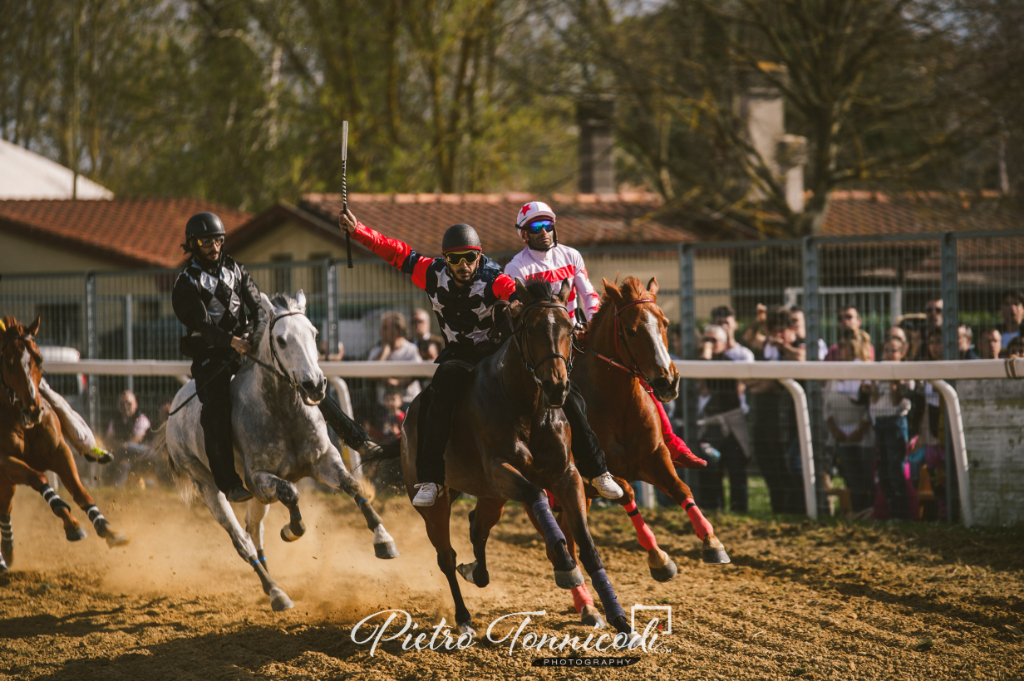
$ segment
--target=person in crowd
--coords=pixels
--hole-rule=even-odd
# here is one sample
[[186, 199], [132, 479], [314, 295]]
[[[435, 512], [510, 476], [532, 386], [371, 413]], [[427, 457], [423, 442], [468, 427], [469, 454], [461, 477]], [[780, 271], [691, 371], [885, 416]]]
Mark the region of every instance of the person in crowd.
[[1004, 293], [1001, 310], [1003, 326], [1001, 330], [1001, 340], [1003, 349], [1007, 348], [1010, 342], [1020, 334], [1020, 328], [1024, 321], [1024, 292], [1011, 290]]
[[[837, 318], [837, 329], [841, 338], [846, 329], [851, 329], [859, 335], [869, 357], [868, 361], [875, 361], [875, 353], [874, 348], [871, 344], [870, 335], [862, 329], [862, 319], [857, 309], [851, 305], [843, 307], [839, 312]], [[833, 345], [829, 349], [826, 361], [838, 361], [837, 346]]]
[[[850, 492], [852, 509], [855, 514], [871, 507], [873, 499], [873, 485], [874, 443], [869, 408], [871, 384], [855, 380], [833, 380], [826, 383], [823, 395], [824, 415], [829, 432], [829, 443], [833, 448], [842, 475]], [[846, 328], [836, 345], [838, 362], [864, 361], [867, 354], [862, 337], [855, 329]]]
[[111, 484], [120, 487], [124, 486], [133, 467], [144, 453], [143, 443], [151, 430], [151, 423], [147, 416], [139, 409], [136, 395], [130, 390], [125, 390], [118, 397], [118, 414], [109, 422], [106, 433], [107, 443], [115, 453], [115, 462], [109, 470]]
[[[909, 518], [907, 487], [903, 466], [908, 442], [908, 415], [912, 409], [909, 397], [915, 386], [913, 381], [885, 381], [871, 383], [870, 415], [875, 435], [877, 473], [880, 487], [888, 505], [890, 517], [897, 519]], [[884, 347], [884, 360], [892, 362], [904, 361], [906, 344], [895, 336], [887, 341]]]
[[943, 358], [943, 336], [941, 328], [932, 327], [927, 329], [926, 342], [922, 347], [921, 358], [924, 361], [941, 361]]
[[965, 324], [961, 324], [958, 328], [958, 342], [959, 358], [962, 360], [975, 360], [980, 358], [975, 349], [973, 343], [973, 333], [971, 328]]
[[342, 361], [344, 357], [345, 349], [342, 341], [337, 341], [336, 347], [334, 352], [330, 352], [327, 339], [325, 337], [320, 344], [319, 350], [320, 360], [323, 361]]
[[1001, 357], [1008, 358], [1020, 358], [1024, 352], [1024, 340], [1019, 336], [1011, 340], [1006, 349], [1001, 352]]
[[935, 328], [941, 329], [943, 322], [943, 308], [944, 304], [942, 299], [939, 297], [928, 300], [925, 305], [925, 326], [928, 330]]
[[[406, 338], [407, 325], [405, 316], [399, 312], [387, 312], [381, 316], [380, 331], [380, 342], [370, 350], [368, 361], [423, 362], [417, 345]], [[405, 404], [410, 403], [422, 389], [418, 380], [407, 378], [392, 378], [386, 379], [378, 388], [378, 403], [382, 405], [387, 385], [401, 390]]]
[[[732, 379], [709, 379], [701, 382], [700, 391], [703, 396], [699, 401], [698, 425], [701, 442], [700, 452], [707, 452], [705, 444], [719, 453], [718, 460], [707, 456], [708, 466], [697, 472], [698, 479], [697, 492], [702, 507], [713, 509], [725, 509], [725, 503], [722, 479], [724, 469], [729, 475], [729, 509], [736, 513], [746, 513], [748, 509], [748, 496], [747, 463], [752, 449], [738, 382]], [[754, 362], [752, 353], [728, 353], [729, 334], [723, 326], [711, 324], [704, 329], [699, 359], [710, 361], [729, 361]]]
[[[437, 358], [444, 346], [444, 342], [442, 338], [435, 334], [431, 333], [431, 323], [429, 313], [425, 310], [420, 308], [415, 310], [413, 314], [413, 341], [416, 345], [419, 351], [421, 358], [425, 361], [432, 361]], [[435, 347], [434, 354], [431, 356], [431, 346]]]
[[[711, 313], [712, 323], [724, 329], [727, 335], [727, 347], [723, 354], [727, 360], [742, 362], [755, 362], [755, 355], [751, 350], [738, 342], [735, 335], [739, 328], [733, 308], [728, 305], [722, 305], [713, 309]], [[746, 400], [746, 387], [744, 382], [738, 380], [737, 387], [741, 407], [744, 414], [750, 413]], [[750, 449], [748, 443], [746, 451], [749, 460]]]
[[[789, 308], [795, 325], [797, 336], [796, 347], [807, 347], [807, 341], [806, 318], [802, 309], [796, 305]], [[824, 360], [828, 352], [828, 346], [823, 339], [819, 338], [817, 342], [818, 346], [817, 360]]]
[[753, 323], [745, 329], [741, 335], [742, 344], [755, 353], [760, 353], [763, 349], [768, 337], [767, 332], [767, 306], [762, 303], [757, 303], [755, 310], [755, 318]]
[[994, 327], [989, 327], [982, 331], [981, 336], [980, 347], [979, 345], [981, 359], [998, 359], [1002, 350], [1001, 333], [999, 329]]
[[[803, 493], [794, 405], [787, 391], [774, 380], [760, 380], [747, 383], [747, 398], [751, 413], [752, 437], [755, 458], [768, 487], [772, 510], [777, 513], [804, 513], [806, 509]], [[788, 309], [782, 305], [770, 310], [766, 317], [766, 340], [761, 353], [755, 352], [755, 358], [761, 362], [783, 359], [790, 361], [804, 361], [806, 357], [805, 349], [796, 347], [796, 328]]]
[[396, 386], [388, 386], [385, 391], [381, 421], [379, 430], [383, 439], [387, 441], [393, 441], [401, 437], [401, 430], [405, 415], [403, 408], [403, 392]]

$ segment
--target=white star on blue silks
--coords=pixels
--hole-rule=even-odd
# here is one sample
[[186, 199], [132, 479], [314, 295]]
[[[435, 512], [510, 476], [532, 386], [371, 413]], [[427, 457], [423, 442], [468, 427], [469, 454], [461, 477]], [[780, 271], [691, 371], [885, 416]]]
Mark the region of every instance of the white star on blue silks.
[[442, 330], [446, 337], [449, 342], [455, 342], [457, 339], [457, 333], [450, 329], [446, 323], [442, 329]]
[[486, 282], [481, 280], [477, 280], [471, 285], [470, 290], [470, 296], [477, 295], [484, 296], [487, 284]]
[[480, 306], [471, 310], [473, 312], [478, 316], [478, 319], [482, 319], [488, 314], [490, 310], [483, 301]]
[[448, 284], [450, 280], [450, 278], [447, 272], [447, 267], [442, 267], [437, 276], [438, 280], [438, 287], [443, 288], [446, 290], [449, 290]]
[[432, 295], [427, 295], [431, 302], [432, 307], [435, 312], [440, 313], [443, 311], [443, 305], [439, 301], [439, 297], [436, 294]]
[[467, 338], [471, 339], [476, 343], [481, 343], [486, 341], [490, 332], [486, 329], [482, 329], [475, 327], [472, 332], [465, 334]]

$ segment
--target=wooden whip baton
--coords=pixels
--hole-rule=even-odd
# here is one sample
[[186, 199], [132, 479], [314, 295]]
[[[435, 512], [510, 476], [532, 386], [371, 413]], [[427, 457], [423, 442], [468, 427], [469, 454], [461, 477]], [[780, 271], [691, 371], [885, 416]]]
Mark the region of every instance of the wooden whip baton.
[[[348, 128], [348, 121], [343, 121], [342, 140], [342, 151], [341, 155], [342, 165], [342, 216], [347, 215], [347, 150]], [[346, 243], [347, 265], [349, 269], [353, 269], [353, 264], [351, 248], [351, 234], [346, 228]]]

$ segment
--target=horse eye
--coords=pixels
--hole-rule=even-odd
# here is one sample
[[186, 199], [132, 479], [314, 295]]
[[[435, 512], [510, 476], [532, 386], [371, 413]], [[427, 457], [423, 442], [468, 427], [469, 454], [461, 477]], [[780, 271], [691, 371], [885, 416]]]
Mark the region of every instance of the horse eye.
[[283, 348], [286, 346], [286, 342], [282, 337], [278, 337], [277, 340], [278, 345]]
[[630, 329], [626, 329], [625, 332], [627, 336], [631, 338], [636, 336], [637, 335], [635, 330]]

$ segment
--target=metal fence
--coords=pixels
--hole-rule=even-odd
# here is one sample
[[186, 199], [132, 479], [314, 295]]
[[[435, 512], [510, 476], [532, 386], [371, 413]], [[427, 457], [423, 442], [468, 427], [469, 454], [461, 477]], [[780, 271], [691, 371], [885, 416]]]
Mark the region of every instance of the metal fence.
[[[709, 322], [712, 309], [725, 304], [733, 307], [741, 334], [757, 324], [758, 305], [799, 307], [806, 313], [806, 339], [823, 339], [827, 348], [838, 340], [840, 314], [852, 306], [858, 313], [878, 360], [887, 328], [901, 322], [911, 341], [911, 352], [927, 357], [931, 326], [941, 329], [943, 359], [960, 358], [960, 326], [965, 324], [978, 355], [997, 330], [1005, 337], [1011, 334], [1022, 308], [1013, 301], [1024, 288], [1024, 231], [851, 238], [813, 238], [787, 241], [637, 246], [581, 250], [598, 291], [601, 278], [657, 277], [660, 285], [659, 302], [674, 325], [670, 351], [684, 360], [697, 357], [698, 332]], [[23, 319], [42, 318], [39, 340], [42, 344], [75, 347], [84, 357], [102, 359], [179, 359], [178, 340], [184, 331], [172, 312], [170, 296], [177, 272], [172, 270], [5, 275], [0, 282], [0, 310]], [[248, 269], [263, 292], [305, 290], [308, 313], [331, 352], [342, 342], [346, 359], [364, 359], [379, 339], [380, 315], [391, 310], [403, 313], [410, 324], [413, 311], [431, 308], [409, 279], [379, 260], [357, 260], [352, 270], [336, 260], [248, 265]], [[94, 377], [83, 393], [73, 379], [65, 387], [100, 433], [116, 413], [116, 395], [125, 388], [134, 389], [144, 412], [157, 415], [179, 387], [174, 379], [147, 377]], [[832, 467], [820, 381], [807, 384], [814, 427], [815, 449], [821, 471]], [[687, 380], [675, 413], [689, 441], [697, 440], [698, 382]], [[372, 422], [380, 410], [376, 383], [354, 380], [349, 382], [356, 414]], [[816, 342], [807, 345], [808, 359], [820, 359]], [[787, 446], [789, 431], [779, 426], [779, 447]]]

